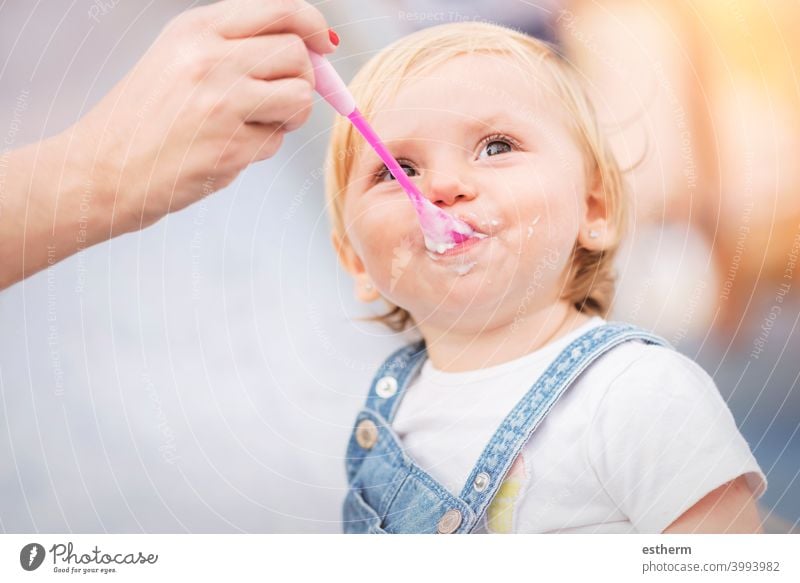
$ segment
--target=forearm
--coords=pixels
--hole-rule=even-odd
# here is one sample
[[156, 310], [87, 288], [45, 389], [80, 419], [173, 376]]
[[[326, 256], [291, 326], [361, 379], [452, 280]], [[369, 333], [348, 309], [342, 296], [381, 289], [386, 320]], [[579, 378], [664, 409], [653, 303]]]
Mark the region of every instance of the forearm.
[[102, 168], [93, 166], [90, 156], [83, 146], [72, 140], [73, 134], [66, 132], [52, 138], [0, 155], [0, 290], [84, 248], [110, 237], [114, 198], [111, 189], [97, 178], [102, 175]]

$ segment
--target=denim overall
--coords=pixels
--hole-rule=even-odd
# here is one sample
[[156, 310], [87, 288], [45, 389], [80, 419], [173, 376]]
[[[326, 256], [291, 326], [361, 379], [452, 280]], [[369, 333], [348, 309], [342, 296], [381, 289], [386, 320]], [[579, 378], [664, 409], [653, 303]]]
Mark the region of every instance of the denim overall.
[[405, 390], [426, 359], [426, 348], [423, 340], [399, 349], [382, 364], [372, 382], [365, 406], [359, 413], [347, 448], [346, 469], [349, 488], [343, 507], [344, 533], [469, 533], [475, 530], [517, 455], [559, 398], [582, 372], [605, 352], [626, 341], [637, 340], [672, 348], [667, 341], [634, 325], [618, 322], [609, 322], [591, 329], [577, 338], [562, 351], [504, 419], [478, 459], [459, 495], [454, 495], [414, 462], [405, 452], [391, 425]]

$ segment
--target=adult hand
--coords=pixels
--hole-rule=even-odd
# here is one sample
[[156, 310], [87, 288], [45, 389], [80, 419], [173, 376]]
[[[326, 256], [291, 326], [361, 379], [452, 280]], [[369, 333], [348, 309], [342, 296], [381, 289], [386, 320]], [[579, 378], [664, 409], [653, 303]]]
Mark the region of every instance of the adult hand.
[[314, 80], [307, 47], [326, 54], [334, 49], [325, 19], [316, 8], [300, 0], [228, 0], [189, 10], [171, 21], [135, 68], [74, 128], [75, 145], [91, 156], [87, 172], [116, 197], [114, 232], [132, 230], [153, 223], [168, 212], [180, 209], [229, 183], [250, 163], [270, 157], [280, 148], [284, 134], [301, 126], [308, 118], [312, 102]]
[[6, 172], [0, 185], [0, 289], [85, 247], [125, 232], [140, 229], [228, 184], [250, 163], [270, 157], [280, 147], [284, 133], [300, 126], [309, 116], [312, 101], [313, 73], [307, 49], [329, 54], [339, 41], [317, 9], [301, 0], [226, 0], [186, 11], [171, 21], [133, 69], [82, 120], [55, 137], [3, 155]]

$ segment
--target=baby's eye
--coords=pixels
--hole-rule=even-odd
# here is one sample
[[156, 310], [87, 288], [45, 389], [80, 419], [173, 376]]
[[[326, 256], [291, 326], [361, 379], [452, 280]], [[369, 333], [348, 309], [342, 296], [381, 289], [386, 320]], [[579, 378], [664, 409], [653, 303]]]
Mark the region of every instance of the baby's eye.
[[[387, 167], [384, 165], [378, 172], [376, 175], [376, 181], [396, 180]], [[408, 177], [413, 177], [418, 175], [417, 171], [408, 163], [404, 162], [398, 160], [398, 163]]]
[[479, 155], [479, 158], [488, 157], [512, 151], [513, 147], [509, 141], [502, 139], [494, 139], [484, 144]]

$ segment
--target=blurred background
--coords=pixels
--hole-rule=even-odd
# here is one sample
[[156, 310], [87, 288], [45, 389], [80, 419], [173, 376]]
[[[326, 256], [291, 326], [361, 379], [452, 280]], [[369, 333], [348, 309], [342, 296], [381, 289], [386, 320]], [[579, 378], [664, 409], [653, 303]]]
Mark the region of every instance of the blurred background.
[[[7, 532], [340, 532], [340, 505], [346, 489], [343, 456], [351, 425], [378, 364], [406, 339], [355, 318], [375, 312], [355, 302], [350, 280], [335, 262], [324, 206], [322, 170], [332, 112], [320, 105], [306, 126], [288, 136], [276, 158], [252, 166], [230, 187], [144, 231], [90, 249], [0, 293], [0, 530]], [[385, 44], [418, 28], [464, 19], [503, 23], [556, 43], [586, 74], [600, 117], [628, 174], [636, 217], [618, 264], [620, 283], [612, 317], [654, 329], [712, 374], [770, 483], [761, 505], [770, 531], [797, 531], [800, 524], [800, 330], [800, 165], [795, 161], [800, 147], [800, 4], [792, 0], [603, 1], [333, 0], [317, 3], [342, 40], [333, 62], [345, 79]], [[178, 1], [86, 0], [52, 3], [0, 1], [0, 149], [11, 149], [59, 132], [75, 122], [131, 68], [171, 17], [198, 2]]]

